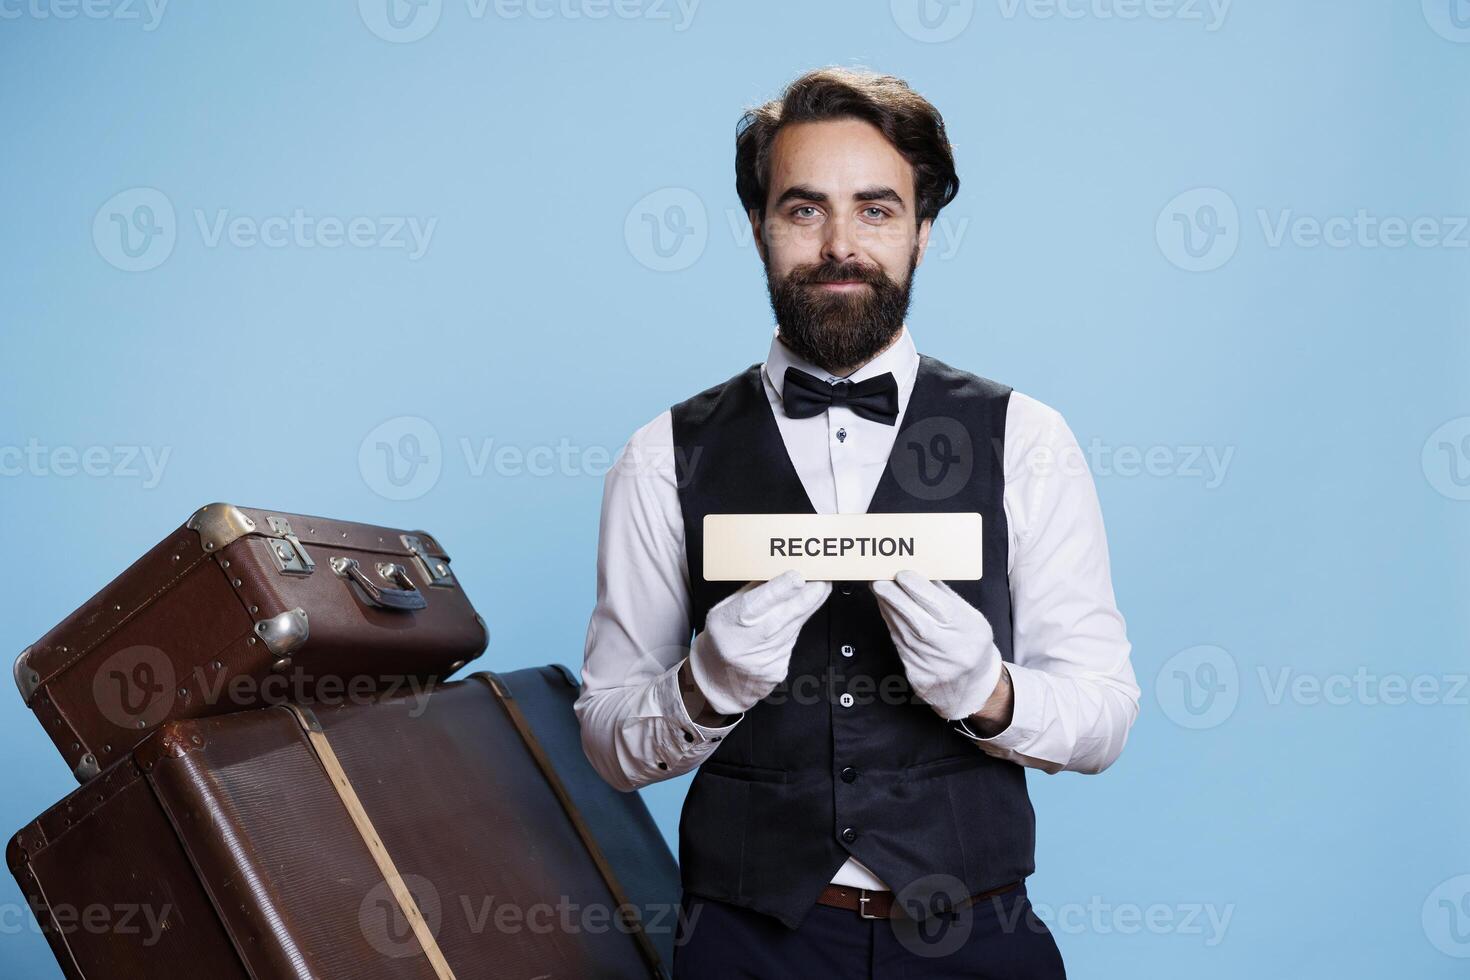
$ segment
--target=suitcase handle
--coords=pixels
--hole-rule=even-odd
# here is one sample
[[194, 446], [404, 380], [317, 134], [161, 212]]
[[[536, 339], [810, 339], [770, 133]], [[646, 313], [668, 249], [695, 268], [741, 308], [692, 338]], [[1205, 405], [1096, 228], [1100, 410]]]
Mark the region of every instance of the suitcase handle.
[[358, 584], [370, 603], [380, 608], [411, 611], [425, 608], [428, 600], [408, 576], [402, 566], [394, 563], [380, 563], [378, 567], [379, 574], [395, 583], [397, 587], [383, 587], [374, 582], [363, 572], [355, 559], [343, 557], [334, 557], [330, 561], [333, 572]]

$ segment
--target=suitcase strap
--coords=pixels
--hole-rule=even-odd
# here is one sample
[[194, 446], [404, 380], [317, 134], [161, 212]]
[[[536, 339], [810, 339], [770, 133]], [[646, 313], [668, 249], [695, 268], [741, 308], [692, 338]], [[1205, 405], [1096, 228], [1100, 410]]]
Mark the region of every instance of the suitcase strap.
[[295, 715], [357, 830], [366, 844], [386, 883], [439, 980], [457, 980], [424, 919], [422, 913], [368, 816], [318, 721], [310, 709], [288, 703], [286, 707]]
[[630, 901], [575, 803], [565, 788], [552, 763], [518, 705], [509, 687], [499, 675], [483, 669], [469, 676], [484, 679], [494, 692], [561, 804], [577, 833], [582, 840], [620, 911], [627, 910], [620, 917], [626, 922], [654, 977], [667, 977], [658, 949], [644, 930], [638, 907]]

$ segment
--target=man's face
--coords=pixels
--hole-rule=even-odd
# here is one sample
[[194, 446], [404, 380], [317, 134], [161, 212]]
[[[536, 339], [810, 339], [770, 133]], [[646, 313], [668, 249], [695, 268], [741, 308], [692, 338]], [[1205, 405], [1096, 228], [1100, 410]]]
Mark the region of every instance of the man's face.
[[788, 125], [779, 131], [773, 147], [765, 221], [752, 211], [750, 215], [781, 339], [798, 354], [838, 376], [849, 373], [886, 347], [901, 327], [908, 308], [913, 273], [927, 246], [931, 222], [915, 223], [914, 170], [873, 125], [855, 118]]

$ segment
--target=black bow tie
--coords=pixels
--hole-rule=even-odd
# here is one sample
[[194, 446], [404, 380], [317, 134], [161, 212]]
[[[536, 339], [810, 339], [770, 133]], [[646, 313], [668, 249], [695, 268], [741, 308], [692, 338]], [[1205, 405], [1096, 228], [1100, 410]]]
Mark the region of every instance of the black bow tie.
[[898, 413], [898, 392], [894, 376], [889, 371], [857, 383], [846, 380], [833, 384], [793, 367], [788, 367], [785, 373], [782, 396], [785, 413], [792, 418], [805, 418], [818, 415], [832, 405], [844, 405], [860, 417], [894, 426]]

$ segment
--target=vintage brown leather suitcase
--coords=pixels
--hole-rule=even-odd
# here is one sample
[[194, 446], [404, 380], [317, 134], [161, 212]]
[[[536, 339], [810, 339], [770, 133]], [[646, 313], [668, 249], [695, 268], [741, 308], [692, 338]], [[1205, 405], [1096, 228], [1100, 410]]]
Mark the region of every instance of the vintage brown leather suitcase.
[[583, 817], [629, 901], [638, 908], [646, 932], [665, 963], [672, 965], [682, 884], [676, 859], [639, 793], [617, 791], [594, 770], [582, 747], [581, 728], [574, 706], [581, 686], [573, 672], [559, 663], [499, 674], [500, 686], [511, 693], [523, 719]]
[[100, 980], [165, 977], [438, 980], [640, 978], [665, 976], [658, 953], [638, 924], [646, 915], [626, 895], [503, 679], [483, 671], [419, 694], [380, 695], [367, 702], [329, 706], [278, 705], [230, 715], [167, 722], [118, 762], [14, 835], [6, 858], [67, 977]]
[[451, 674], [484, 651], [489, 634], [456, 579], [440, 543], [426, 533], [216, 503], [205, 506], [66, 619], [19, 655], [14, 676], [24, 699], [83, 783], [129, 752], [141, 738], [167, 720], [200, 717], [325, 695], [413, 686]]

